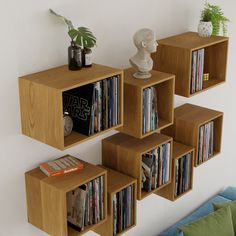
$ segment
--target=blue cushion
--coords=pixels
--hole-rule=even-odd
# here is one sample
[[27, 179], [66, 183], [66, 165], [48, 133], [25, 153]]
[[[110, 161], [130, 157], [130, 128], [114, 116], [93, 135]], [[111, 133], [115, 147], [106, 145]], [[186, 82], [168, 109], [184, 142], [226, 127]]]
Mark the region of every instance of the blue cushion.
[[223, 192], [219, 193], [219, 195], [225, 198], [227, 198], [233, 201], [236, 200], [236, 187], [227, 187]]
[[183, 225], [189, 223], [214, 211], [212, 204], [212, 203], [216, 203], [230, 201], [229, 199], [222, 196], [216, 195], [210, 199], [196, 210], [185, 218], [181, 220], [172, 226], [161, 233], [160, 232], [159, 236], [183, 236], [182, 231], [181, 234], [177, 228], [181, 225]]

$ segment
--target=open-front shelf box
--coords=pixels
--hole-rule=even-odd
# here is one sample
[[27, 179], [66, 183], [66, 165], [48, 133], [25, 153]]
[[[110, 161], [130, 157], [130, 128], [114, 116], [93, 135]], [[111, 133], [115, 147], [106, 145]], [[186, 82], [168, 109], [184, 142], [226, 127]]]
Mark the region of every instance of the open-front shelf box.
[[[181, 197], [187, 193], [192, 190], [193, 185], [193, 181], [194, 161], [194, 154], [195, 152], [193, 147], [187, 146], [183, 144], [177, 142], [173, 142], [173, 146], [172, 163], [172, 176], [171, 183], [165, 187], [160, 190], [158, 190], [157, 189], [156, 194], [161, 196], [172, 201], [174, 201]], [[176, 174], [177, 176], [176, 167], [177, 161], [184, 156], [188, 154], [192, 155], [191, 156], [191, 161], [190, 166], [191, 164], [190, 172], [190, 176], [188, 177], [190, 182], [189, 183], [189, 188], [185, 191], [178, 195], [174, 194], [176, 193]]]
[[[120, 133], [117, 134], [102, 140], [102, 161], [103, 165], [111, 168], [137, 179], [137, 199], [140, 200], [146, 197], [154, 192], [158, 189], [160, 189], [164, 187], [170, 183], [171, 175], [171, 168], [172, 146], [172, 138], [161, 134], [153, 134], [143, 139], [139, 139]], [[156, 148], [161, 145], [165, 144], [170, 142], [170, 150], [169, 181], [166, 183], [156, 188], [149, 192], [144, 191], [142, 188], [142, 155]]]
[[[77, 71], [72, 71], [68, 70], [68, 66], [66, 65], [29, 75], [24, 76], [19, 79], [21, 113], [22, 133], [30, 137], [45, 143], [59, 149], [63, 150], [108, 131], [122, 126], [123, 122], [123, 71], [121, 70], [101, 65], [93, 64], [92, 68], [87, 68]], [[120, 76], [119, 83], [120, 87], [119, 102], [119, 119], [120, 123], [112, 127], [92, 135], [88, 136], [82, 134], [74, 131], [68, 136], [64, 137], [63, 105], [63, 92], [105, 79], [118, 75]]]
[[133, 207], [132, 205], [133, 213], [133, 221], [131, 225], [115, 235], [121, 235], [126, 232], [132, 228], [136, 225], [136, 214], [137, 208], [136, 204], [137, 198], [136, 191], [137, 193], [137, 180], [129, 176], [123, 174], [112, 169], [101, 166], [101, 167], [106, 169], [107, 171], [107, 203], [108, 201], [107, 210], [108, 208], [107, 217], [107, 221], [106, 221], [102, 224], [96, 227], [95, 232], [103, 236], [109, 236], [113, 235], [113, 219], [114, 221], [113, 212], [113, 198], [115, 194], [132, 185], [133, 187]]
[[[143, 138], [168, 126], [173, 123], [173, 106], [174, 98], [175, 76], [173, 75], [156, 71], [151, 71], [152, 77], [148, 79], [136, 79], [132, 76], [135, 72], [134, 68], [129, 68], [124, 71], [124, 125], [119, 130], [122, 132], [137, 138]], [[143, 97], [144, 89], [148, 88], [153, 86], [156, 90], [157, 98], [158, 122], [158, 128], [147, 133], [143, 133]]]
[[[194, 166], [196, 167], [202, 164], [211, 159], [221, 152], [222, 127], [223, 121], [223, 112], [218, 111], [198, 106], [191, 104], [185, 104], [176, 108], [175, 107], [174, 116], [174, 125], [169, 127], [162, 131], [162, 133], [173, 137], [175, 141], [191, 146], [195, 148], [195, 155]], [[213, 135], [213, 155], [209, 157], [206, 161], [204, 161], [200, 164], [198, 164], [199, 138], [199, 130], [201, 126], [212, 121], [214, 122]]]
[[[198, 36], [198, 34], [194, 32], [187, 32], [182, 34], [181, 34], [170, 37], [164, 39], [158, 40], [158, 45], [157, 52], [151, 55], [154, 61], [154, 69], [162, 71], [168, 73], [172, 73], [176, 75], [176, 80], [175, 93], [182, 96], [189, 97], [197, 94], [208, 89], [225, 82], [226, 78], [227, 63], [228, 43], [228, 38], [219, 36], [212, 36], [208, 38]], [[204, 64], [204, 73], [209, 73], [209, 80], [203, 82], [203, 89], [197, 92], [191, 94], [192, 61], [192, 52], [203, 48], [205, 49]]]
[[[37, 168], [25, 173], [26, 185], [28, 222], [42, 230], [50, 235], [61, 236], [76, 236], [81, 235], [106, 221], [107, 215], [107, 171], [101, 168], [82, 161], [84, 165], [83, 171], [70, 173], [60, 176], [52, 177], [48, 177], [38, 168]], [[80, 186], [87, 183], [103, 175], [104, 184], [103, 182], [104, 204], [104, 219], [93, 225], [86, 226], [83, 231], [79, 232], [68, 226], [67, 221], [67, 201], [66, 194]]]

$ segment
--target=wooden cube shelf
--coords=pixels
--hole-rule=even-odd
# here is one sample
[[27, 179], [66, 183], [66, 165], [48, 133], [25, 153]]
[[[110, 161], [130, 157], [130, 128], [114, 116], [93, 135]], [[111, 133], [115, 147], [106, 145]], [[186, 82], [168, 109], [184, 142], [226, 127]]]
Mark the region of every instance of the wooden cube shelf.
[[[45, 143], [61, 150], [63, 150], [110, 130], [123, 126], [123, 70], [112, 68], [105, 66], [94, 64], [91, 68], [87, 68], [77, 71], [71, 71], [68, 69], [68, 65], [62, 66], [26, 76], [19, 78], [19, 82], [21, 113], [22, 133], [30, 137]], [[62, 98], [63, 92], [88, 84], [93, 83], [116, 75], [120, 75], [120, 94], [119, 98], [120, 110], [119, 118], [120, 124], [107, 129], [93, 135], [87, 136], [74, 131], [68, 136], [64, 137], [63, 105], [63, 100]]]
[[[132, 76], [135, 72], [134, 68], [129, 68], [124, 71], [124, 125], [118, 130], [127, 134], [137, 138], [143, 138], [168, 126], [173, 123], [173, 111], [174, 93], [175, 75], [168, 74], [156, 71], [151, 71], [152, 77], [149, 79], [141, 80], [143, 79], [136, 79]], [[158, 128], [147, 133], [143, 133], [143, 92], [145, 88], [152, 87], [150, 86], [155, 86], [157, 93], [157, 100], [158, 116], [159, 120], [158, 124]]]
[[[83, 234], [88, 231], [93, 229], [96, 226], [105, 222], [107, 215], [107, 171], [100, 167], [81, 161], [84, 165], [83, 171], [70, 173], [61, 176], [53, 177], [48, 177], [38, 168], [37, 168], [25, 173], [27, 198], [28, 218], [28, 222], [40, 229], [52, 236], [77, 236]], [[67, 205], [66, 194], [72, 190], [100, 176], [103, 176], [104, 182], [104, 211], [105, 215], [104, 219], [97, 223], [97, 224], [86, 226], [82, 232], [78, 232], [67, 225]]]
[[[119, 133], [102, 140], [102, 162], [104, 166], [111, 168], [137, 179], [137, 199], [141, 200], [157, 190], [162, 188], [171, 182], [170, 181], [153, 190], [149, 192], [142, 190], [142, 155], [152, 150], [161, 145], [169, 142], [171, 144], [170, 153], [170, 159], [172, 155], [172, 146], [173, 138], [160, 134], [153, 134], [149, 136], [144, 139], [139, 139], [120, 133]], [[170, 160], [169, 181], [171, 178], [171, 162]]]
[[[168, 199], [172, 201], [174, 201], [181, 197], [187, 193], [192, 190], [193, 184], [193, 180], [194, 160], [194, 148], [177, 142], [173, 142], [173, 146], [172, 163], [172, 176], [171, 183], [165, 187], [157, 191], [156, 190], [156, 194]], [[192, 155], [191, 156], [191, 161], [190, 176], [189, 189], [184, 192], [176, 196], [176, 189], [177, 161], [184, 156], [188, 154]]]
[[[182, 34], [170, 37], [164, 39], [158, 40], [158, 45], [157, 52], [152, 55], [154, 62], [154, 69], [165, 72], [174, 74], [176, 75], [176, 79], [175, 94], [183, 96], [190, 97], [215, 86], [225, 82], [226, 78], [227, 63], [228, 41], [227, 37], [216, 36], [212, 36], [208, 38], [198, 36], [198, 34], [194, 32], [187, 32]], [[192, 94], [190, 93], [192, 65], [192, 52], [201, 48], [205, 48], [204, 73], [209, 73], [209, 81], [203, 81], [203, 90], [197, 92]]]
[[211, 121], [214, 121], [213, 150], [213, 155], [207, 160], [211, 159], [221, 152], [221, 148], [222, 128], [223, 118], [223, 114], [222, 112], [190, 104], [185, 104], [176, 108], [175, 107], [174, 116], [174, 125], [169, 127], [162, 131], [162, 133], [173, 137], [175, 141], [191, 146], [195, 148], [195, 160], [194, 162], [195, 168], [205, 162], [198, 164], [197, 160], [198, 156], [199, 142], [199, 127]]
[[108, 171], [107, 172], [107, 200], [108, 204], [107, 209], [108, 209], [107, 216], [107, 221], [106, 221], [102, 224], [96, 227], [95, 232], [103, 236], [109, 236], [113, 235], [113, 219], [114, 221], [113, 214], [113, 196], [117, 193], [128, 187], [133, 185], [134, 192], [133, 193], [133, 221], [131, 225], [115, 235], [121, 235], [126, 232], [132, 228], [136, 225], [136, 211], [137, 207], [136, 204], [137, 198], [136, 194], [137, 190], [137, 180], [129, 176], [123, 174], [112, 169], [101, 166], [103, 168]]

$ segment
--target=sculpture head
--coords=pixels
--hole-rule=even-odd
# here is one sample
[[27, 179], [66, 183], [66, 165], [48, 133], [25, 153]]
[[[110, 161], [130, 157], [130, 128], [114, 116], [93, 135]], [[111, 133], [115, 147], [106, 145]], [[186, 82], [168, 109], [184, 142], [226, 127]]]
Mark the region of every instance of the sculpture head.
[[152, 53], [156, 52], [157, 43], [156, 41], [154, 32], [152, 30], [145, 28], [139, 30], [134, 34], [133, 39], [134, 43], [138, 50], [144, 50], [148, 52], [148, 53]]

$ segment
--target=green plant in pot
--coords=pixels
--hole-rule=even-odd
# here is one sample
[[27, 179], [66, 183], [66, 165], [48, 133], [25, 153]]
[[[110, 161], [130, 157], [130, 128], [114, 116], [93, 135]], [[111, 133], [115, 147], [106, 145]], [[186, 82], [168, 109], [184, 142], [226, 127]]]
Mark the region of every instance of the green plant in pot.
[[51, 9], [49, 9], [50, 13], [55, 16], [61, 20], [67, 25], [68, 29], [68, 34], [71, 39], [71, 45], [68, 49], [68, 59], [69, 69], [72, 70], [77, 70], [82, 68], [82, 66], [88, 67], [92, 65], [92, 61], [91, 58], [92, 52], [91, 48], [93, 48], [96, 44], [96, 38], [91, 31], [91, 30], [85, 27], [81, 27], [75, 28], [71, 21], [66, 18], [65, 17], [58, 14], [54, 11]]
[[201, 16], [201, 20], [199, 24], [198, 29], [199, 36], [204, 37], [209, 37], [212, 35], [218, 35], [220, 34], [220, 30], [222, 29], [224, 37], [227, 33], [227, 24], [229, 21], [224, 15], [224, 14], [220, 6], [214, 5], [212, 5], [206, 1], [204, 9], [202, 11]]

